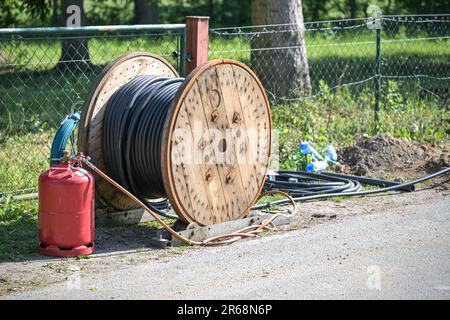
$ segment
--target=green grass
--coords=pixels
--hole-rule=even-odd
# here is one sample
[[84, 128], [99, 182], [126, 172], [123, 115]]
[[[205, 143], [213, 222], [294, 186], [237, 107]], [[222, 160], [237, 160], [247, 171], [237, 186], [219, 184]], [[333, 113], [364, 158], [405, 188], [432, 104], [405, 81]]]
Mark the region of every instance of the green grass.
[[[307, 35], [305, 40], [307, 49], [308, 59], [313, 59], [330, 57], [365, 58], [371, 57], [375, 58], [376, 42], [376, 36], [375, 32], [360, 34], [347, 34], [344, 36], [331, 36], [327, 37]], [[421, 33], [408, 36], [398, 34], [394, 36], [389, 36], [384, 33], [382, 36], [382, 53], [388, 55], [401, 55], [406, 57], [420, 55], [428, 55], [436, 57], [445, 57], [449, 51], [448, 45], [450, 40], [445, 38], [440, 39], [428, 40], [426, 38], [431, 36]], [[239, 55], [241, 60], [250, 61], [250, 49], [251, 43], [250, 38], [235, 36], [215, 36], [210, 39], [210, 45], [213, 55], [209, 58], [222, 58], [228, 53]]]
[[[317, 88], [321, 79], [331, 86], [358, 81], [372, 77], [375, 73], [376, 35], [373, 33], [349, 34], [327, 37], [307, 35], [306, 40], [306, 48], [311, 79], [313, 88]], [[389, 35], [383, 34], [381, 50], [382, 64], [382, 74], [387, 75], [403, 75], [428, 74], [437, 77], [448, 77], [450, 48], [450, 39], [422, 40], [429, 35], [422, 33], [407, 36], [400, 31], [397, 35]], [[241, 61], [257, 70], [261, 62], [255, 61], [252, 65], [250, 50], [250, 40], [240, 37], [212, 37], [210, 59], [227, 57]], [[280, 66], [278, 72], [283, 72], [287, 66], [282, 65], [283, 58], [288, 50], [281, 50], [267, 51], [263, 56], [267, 59], [275, 59], [267, 62]]]
[[28, 256], [37, 254], [37, 247], [38, 243], [37, 236], [37, 201], [23, 201], [19, 202], [8, 198], [0, 204], [0, 261], [15, 260]]
[[0, 145], [0, 182], [1, 190], [21, 190], [25, 189], [36, 188], [39, 174], [45, 170], [49, 163], [50, 144], [54, 131], [52, 130], [48, 132], [29, 133], [22, 135], [17, 135], [6, 138]]
[[[163, 35], [151, 34], [122, 36], [118, 35], [100, 36], [93, 36], [88, 42], [88, 47], [90, 52], [89, 61], [94, 66], [104, 66], [116, 58], [126, 53], [134, 51], [146, 51], [163, 57], [173, 64], [177, 62], [171, 57], [171, 53], [177, 49], [178, 43], [177, 33]], [[0, 39], [1, 47], [1, 58], [5, 60], [0, 65], [0, 71], [5, 70], [9, 70], [11, 64], [15, 64], [14, 68], [19, 68], [24, 71], [40, 71], [51, 70], [56, 66], [61, 55], [61, 40], [48, 38], [25, 38], [21, 40], [8, 41], [8, 39]]]
[[[138, 229], [143, 230], [158, 230], [163, 228], [159, 222], [155, 220], [153, 221], [151, 221], [143, 222], [138, 225], [137, 226]], [[175, 219], [167, 218], [163, 221], [171, 227], [173, 227], [176, 221]]]

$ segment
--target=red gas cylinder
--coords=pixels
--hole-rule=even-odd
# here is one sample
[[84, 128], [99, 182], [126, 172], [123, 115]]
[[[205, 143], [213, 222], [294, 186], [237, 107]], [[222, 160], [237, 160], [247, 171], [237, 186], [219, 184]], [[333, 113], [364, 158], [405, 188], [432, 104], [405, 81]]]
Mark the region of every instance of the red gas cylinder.
[[42, 254], [52, 256], [72, 256], [87, 255], [93, 253], [94, 249], [94, 177], [87, 171], [80, 167], [64, 163], [57, 165], [52, 165], [50, 169], [40, 175], [39, 180], [39, 235], [40, 243], [39, 250]]

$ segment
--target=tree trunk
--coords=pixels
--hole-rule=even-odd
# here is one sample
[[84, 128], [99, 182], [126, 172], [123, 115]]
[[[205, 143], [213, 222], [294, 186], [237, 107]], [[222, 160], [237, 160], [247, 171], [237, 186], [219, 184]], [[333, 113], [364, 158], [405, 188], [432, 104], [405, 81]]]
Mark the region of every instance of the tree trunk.
[[[311, 88], [308, 65], [306, 56], [304, 22], [301, 4], [301, 0], [252, 0], [252, 25], [292, 24], [281, 29], [288, 32], [262, 33], [252, 38], [251, 45], [252, 49], [251, 58], [251, 66], [262, 82], [266, 90], [276, 97], [295, 97], [301, 94], [305, 95], [309, 93]], [[258, 50], [265, 48], [277, 48], [282, 47], [282, 49]], [[262, 31], [259, 27], [254, 31]]]
[[357, 9], [358, 5], [356, 0], [349, 0], [348, 3], [350, 10], [350, 18], [352, 19], [356, 18]]
[[52, 16], [51, 23], [53, 27], [55, 27], [59, 25], [58, 13], [59, 11], [59, 4], [58, 6], [59, 1], [57, 0], [52, 0]]
[[392, 0], [388, 0], [388, 2], [386, 6], [384, 14], [389, 15], [391, 14], [391, 10]]
[[319, 18], [319, 3], [318, 1], [314, 1], [312, 5], [312, 21], [317, 21]]
[[[67, 69], [73, 70], [85, 67], [89, 64], [89, 59], [88, 42], [87, 38], [74, 37], [73, 35], [69, 35], [61, 40], [62, 50], [60, 59], [57, 67], [62, 70]], [[61, 8], [62, 26], [75, 27], [85, 25], [84, 2], [83, 0], [61, 0]]]
[[208, 0], [208, 8], [209, 16], [212, 17], [214, 16], [214, 7], [213, 0]]
[[434, 12], [434, 1], [432, 0], [427, 0], [426, 3], [426, 9], [425, 7], [426, 12], [424, 13], [429, 14], [433, 14]]
[[158, 0], [134, 0], [134, 24], [151, 24], [158, 23], [159, 19], [159, 15]]

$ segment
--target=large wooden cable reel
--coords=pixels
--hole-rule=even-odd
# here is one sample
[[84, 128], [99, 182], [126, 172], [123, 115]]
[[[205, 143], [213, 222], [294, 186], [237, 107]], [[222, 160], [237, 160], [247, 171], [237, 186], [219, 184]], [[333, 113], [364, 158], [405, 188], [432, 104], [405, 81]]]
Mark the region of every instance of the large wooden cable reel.
[[[214, 60], [201, 65], [191, 72], [182, 84], [175, 98], [170, 105], [164, 125], [161, 149], [161, 169], [165, 191], [173, 209], [182, 220], [206, 225], [239, 219], [246, 215], [257, 199], [263, 186], [271, 152], [271, 119], [269, 103], [261, 83], [250, 69], [241, 63], [233, 60]], [[138, 75], [151, 75], [169, 77], [178, 77], [177, 73], [171, 65], [162, 58], [146, 53], [139, 52], [127, 54], [113, 61], [102, 71], [85, 104], [79, 130], [78, 149], [91, 157], [93, 163], [102, 170], [107, 171], [104, 161], [102, 139], [104, 111], [106, 103], [113, 93]], [[136, 208], [136, 204], [104, 180], [96, 180], [96, 199], [105, 207], [117, 210], [127, 210]]]

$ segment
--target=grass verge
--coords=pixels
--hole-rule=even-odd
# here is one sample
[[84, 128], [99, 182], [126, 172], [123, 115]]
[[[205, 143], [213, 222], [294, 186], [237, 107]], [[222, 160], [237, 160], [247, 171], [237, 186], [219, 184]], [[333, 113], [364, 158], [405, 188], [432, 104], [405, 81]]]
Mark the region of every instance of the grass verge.
[[37, 236], [37, 201], [14, 201], [11, 197], [7, 197], [5, 201], [0, 204], [0, 262], [4, 261], [19, 260], [26, 256], [37, 255], [37, 247], [38, 243]]

